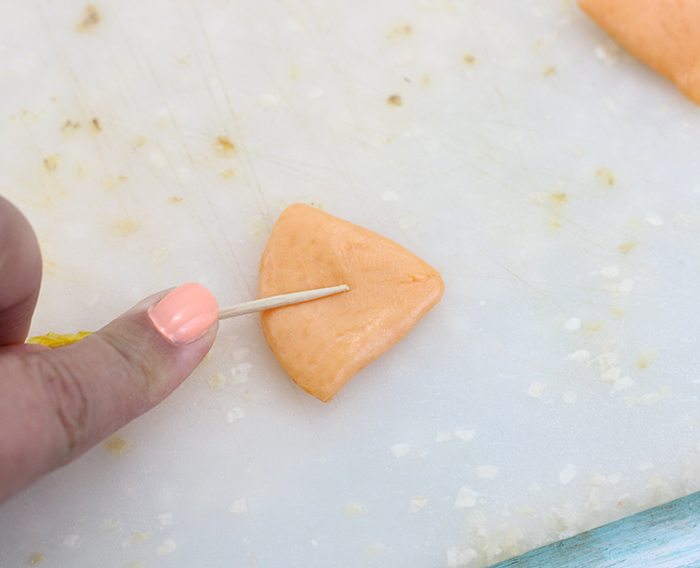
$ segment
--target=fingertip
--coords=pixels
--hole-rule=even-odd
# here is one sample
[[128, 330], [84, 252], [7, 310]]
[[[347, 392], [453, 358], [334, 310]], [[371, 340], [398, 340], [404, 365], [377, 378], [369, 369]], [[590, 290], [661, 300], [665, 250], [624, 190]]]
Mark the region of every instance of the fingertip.
[[218, 321], [219, 308], [217, 300], [207, 288], [197, 283], [188, 283], [168, 292], [164, 297], [148, 308], [148, 315], [153, 325], [160, 334], [174, 344], [179, 345], [191, 343], [203, 337]]

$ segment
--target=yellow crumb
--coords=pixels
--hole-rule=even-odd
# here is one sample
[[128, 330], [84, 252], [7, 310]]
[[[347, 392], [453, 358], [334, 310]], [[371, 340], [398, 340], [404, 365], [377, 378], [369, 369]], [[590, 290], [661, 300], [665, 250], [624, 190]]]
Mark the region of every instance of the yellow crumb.
[[623, 254], [627, 254], [633, 250], [637, 245], [637, 243], [632, 241], [627, 241], [629, 242], [622, 243], [618, 248], [619, 252]]
[[131, 445], [128, 441], [120, 436], [116, 435], [108, 439], [104, 444], [104, 448], [110, 453], [116, 455], [121, 455], [125, 453], [130, 449]]
[[50, 332], [44, 335], [34, 336], [27, 339], [26, 343], [31, 344], [37, 344], [44, 345], [50, 348], [58, 348], [76, 343], [88, 336], [92, 334], [92, 332], [86, 331], [81, 331], [71, 334], [61, 334]]

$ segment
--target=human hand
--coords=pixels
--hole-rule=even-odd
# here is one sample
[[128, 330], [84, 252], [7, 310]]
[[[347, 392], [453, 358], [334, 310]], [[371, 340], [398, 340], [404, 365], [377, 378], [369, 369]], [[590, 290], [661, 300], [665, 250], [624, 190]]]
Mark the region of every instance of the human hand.
[[53, 350], [42, 346], [24, 344], [40, 288], [42, 260], [34, 233], [28, 222], [14, 206], [0, 196], [0, 502], [47, 472], [71, 461], [118, 428], [159, 403], [187, 377], [210, 349], [218, 329], [218, 307], [215, 298], [200, 284], [190, 284], [150, 296], [94, 334], [76, 344]]

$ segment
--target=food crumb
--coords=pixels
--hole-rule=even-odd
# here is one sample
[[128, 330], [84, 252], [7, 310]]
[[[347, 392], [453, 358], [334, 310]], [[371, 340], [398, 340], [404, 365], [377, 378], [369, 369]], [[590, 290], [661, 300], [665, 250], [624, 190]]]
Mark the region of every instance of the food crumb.
[[596, 177], [599, 182], [603, 185], [610, 187], [614, 186], [616, 182], [615, 174], [608, 168], [604, 167], [600, 167], [596, 172]]
[[344, 507], [344, 516], [348, 518], [352, 518], [356, 517], [364, 512], [364, 508], [359, 504], [355, 502], [347, 502]]
[[88, 4], [85, 9], [83, 18], [77, 25], [77, 30], [83, 32], [89, 31], [95, 27], [99, 24], [101, 20], [101, 16], [96, 6], [92, 4]]
[[248, 509], [247, 500], [244, 498], [241, 498], [234, 500], [232, 504], [227, 508], [230, 513], [238, 515], [247, 513]]
[[66, 132], [74, 131], [80, 128], [81, 126], [80, 122], [74, 121], [67, 119], [61, 128], [61, 132], [67, 133]]
[[636, 248], [637, 244], [637, 243], [632, 241], [628, 241], [628, 242], [623, 243], [618, 246], [618, 251], [623, 254], [627, 254], [629, 253]]
[[38, 552], [30, 555], [27, 561], [29, 565], [34, 566], [42, 564], [45, 559], [45, 555], [42, 553]]
[[476, 57], [471, 53], [465, 53], [462, 58], [462, 60], [465, 64], [470, 65], [474, 65], [477, 61]]
[[156, 554], [159, 556], [164, 556], [172, 554], [176, 549], [176, 542], [172, 539], [165, 539], [156, 549]]
[[65, 547], [70, 548], [74, 548], [79, 538], [79, 534], [69, 534], [64, 537], [63, 542], [62, 542]]
[[636, 368], [642, 370], [647, 369], [653, 361], [655, 357], [654, 353], [648, 353], [643, 355], [638, 358], [635, 364]]
[[573, 464], [569, 463], [564, 468], [558, 475], [559, 482], [562, 484], [567, 484], [571, 482], [576, 476], [576, 469]]
[[584, 330], [587, 334], [591, 335], [597, 333], [603, 329], [604, 325], [604, 321], [594, 320], [592, 321], [587, 321], [584, 325]]
[[403, 100], [400, 94], [393, 94], [388, 97], [386, 101], [388, 105], [393, 106], [399, 107], [403, 105]]
[[611, 394], [624, 390], [632, 386], [636, 383], [630, 376], [625, 376], [618, 379], [614, 382], [613, 387], [611, 391]]
[[558, 74], [556, 67], [552, 66], [548, 66], [543, 70], [543, 75], [546, 77], [554, 76]]
[[230, 154], [234, 153], [236, 149], [235, 144], [231, 141], [229, 137], [225, 136], [218, 136], [215, 141], [215, 145], [216, 149], [222, 153], [226, 154]]
[[470, 508], [476, 505], [479, 494], [467, 486], [462, 486], [459, 490], [454, 502], [454, 508]]
[[552, 201], [554, 205], [562, 205], [568, 202], [568, 196], [565, 192], [557, 191], [553, 191], [549, 196], [550, 200]]
[[467, 566], [477, 557], [476, 551], [470, 548], [462, 549], [453, 546], [446, 550], [446, 564], [447, 568], [459, 568]]
[[135, 137], [131, 144], [133, 148], [137, 149], [143, 147], [148, 141], [148, 140], [145, 136], [141, 135]]
[[139, 543], [143, 542], [147, 540], [151, 537], [151, 534], [148, 532], [139, 531], [141, 532], [132, 532], [130, 536], [130, 540], [135, 543]]
[[225, 180], [229, 180], [234, 178], [235, 176], [235, 170], [231, 168], [228, 168], [220, 173], [220, 177]]
[[632, 290], [634, 288], [635, 282], [633, 279], [624, 279], [618, 286], [618, 292], [621, 294], [629, 294]]
[[227, 423], [231, 424], [244, 418], [246, 414], [244, 409], [238, 407], [234, 407], [227, 412], [225, 420]]
[[546, 384], [539, 382], [532, 382], [527, 391], [528, 396], [538, 399], [542, 399], [546, 388]]
[[573, 317], [565, 322], [564, 326], [564, 330], [570, 332], [574, 332], [580, 329], [582, 323], [579, 317]]
[[129, 441], [120, 436], [116, 435], [108, 439], [104, 444], [105, 450], [114, 455], [123, 455], [130, 449], [131, 445]]
[[568, 391], [562, 394], [562, 401], [567, 404], [574, 404], [576, 403], [578, 399], [578, 394], [573, 391]]
[[98, 118], [94, 117], [91, 121], [91, 126], [94, 132], [98, 133], [102, 131], [102, 127], [100, 122]]
[[411, 512], [417, 512], [426, 508], [429, 503], [429, 501], [426, 497], [418, 495], [411, 498], [410, 503], [410, 508]]
[[460, 440], [465, 441], [470, 441], [474, 439], [477, 433], [473, 430], [455, 430], [453, 433], [454, 437]]
[[410, 453], [411, 447], [409, 444], [402, 443], [398, 443], [391, 446], [390, 449], [391, 453], [397, 458], [402, 458], [406, 456]]
[[216, 373], [207, 379], [207, 382], [212, 389], [219, 389], [223, 387], [226, 383], [226, 376], [222, 373]]
[[658, 214], [654, 213], [649, 213], [646, 217], [645, 219], [649, 225], [656, 227], [661, 226], [664, 224], [664, 220]]
[[410, 37], [413, 33], [413, 28], [409, 23], [406, 23], [395, 26], [387, 35], [387, 39], [402, 39]]
[[625, 310], [623, 308], [616, 306], [612, 305], [608, 307], [608, 311], [614, 316], [618, 318], [622, 318], [625, 314]]
[[119, 236], [128, 236], [133, 234], [140, 230], [141, 226], [139, 222], [133, 219], [127, 219], [116, 220], [111, 224], [111, 228], [113, 233]]
[[574, 361], [583, 363], [588, 361], [591, 356], [589, 350], [577, 350], [566, 357], [566, 359], [572, 360]]
[[173, 195], [173, 196], [168, 197], [168, 201], [169, 203], [174, 205], [182, 203], [184, 199], [182, 196]]
[[61, 159], [59, 155], [53, 154], [48, 156], [43, 159], [43, 164], [44, 168], [47, 172], [52, 173], [56, 171], [60, 164]]

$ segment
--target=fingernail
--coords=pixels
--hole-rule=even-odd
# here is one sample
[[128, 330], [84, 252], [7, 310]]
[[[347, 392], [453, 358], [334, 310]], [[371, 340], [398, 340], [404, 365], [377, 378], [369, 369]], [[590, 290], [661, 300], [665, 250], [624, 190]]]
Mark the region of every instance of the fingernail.
[[198, 283], [190, 283], [181, 286], [168, 293], [165, 297], [148, 309], [148, 314], [156, 329], [171, 342], [178, 344], [190, 343], [202, 337], [217, 320], [219, 310], [217, 301], [208, 289]]

